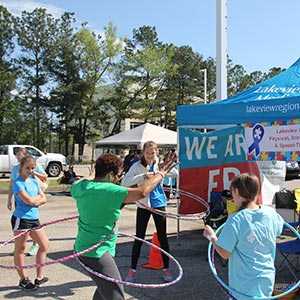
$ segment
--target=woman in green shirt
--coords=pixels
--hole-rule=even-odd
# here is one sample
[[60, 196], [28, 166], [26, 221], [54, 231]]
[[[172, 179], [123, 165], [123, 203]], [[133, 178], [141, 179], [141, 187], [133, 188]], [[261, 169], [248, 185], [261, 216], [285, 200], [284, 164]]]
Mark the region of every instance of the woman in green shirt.
[[[95, 169], [95, 176], [94, 180], [81, 180], [72, 186], [71, 191], [72, 197], [76, 200], [77, 208], [79, 213], [78, 226], [78, 232], [75, 244], [75, 251], [78, 252], [86, 249], [94, 245], [102, 239], [105, 241], [98, 248], [81, 256], [80, 260], [91, 269], [95, 271], [116, 279], [121, 279], [119, 271], [115, 263], [114, 259], [117, 236], [114, 232], [115, 225], [120, 216], [120, 211], [123, 204], [133, 203], [149, 194], [168, 172], [173, 163], [176, 158], [175, 154], [171, 155], [165, 162], [161, 169], [152, 176], [141, 186], [134, 188], [129, 188], [117, 185], [123, 168], [121, 159], [112, 154], [104, 154], [97, 159]], [[92, 300], [104, 299], [111, 300], [124, 299], [123, 285], [110, 282], [90, 274], [91, 278], [95, 281], [97, 288]]]

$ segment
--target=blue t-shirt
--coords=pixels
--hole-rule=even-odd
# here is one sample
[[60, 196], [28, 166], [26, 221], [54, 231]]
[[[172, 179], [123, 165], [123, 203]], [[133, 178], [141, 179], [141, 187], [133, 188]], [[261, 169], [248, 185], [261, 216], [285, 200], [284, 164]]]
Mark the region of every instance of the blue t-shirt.
[[244, 209], [230, 216], [226, 222], [218, 239], [217, 245], [231, 253], [229, 260], [229, 286], [234, 289], [242, 293], [250, 296], [250, 297], [233, 294], [233, 296], [240, 300], [248, 300], [254, 297], [268, 297], [272, 295], [275, 278], [275, 269], [274, 264], [276, 248], [276, 237], [282, 233], [284, 221], [280, 215], [273, 209], [264, 205], [262, 208], [253, 210], [249, 209]]
[[[151, 207], [154, 208], [165, 207], [166, 205], [166, 197], [161, 184], [158, 184], [150, 194], [149, 198]], [[150, 165], [149, 171], [152, 172], [154, 171], [154, 165], [152, 165], [151, 167]]]
[[25, 181], [23, 177], [19, 176], [13, 183], [13, 191], [15, 199], [16, 206], [13, 215], [18, 218], [34, 220], [39, 218], [39, 212], [37, 207], [31, 206], [25, 203], [20, 197], [18, 193], [22, 191], [26, 192], [29, 196], [33, 197], [38, 195], [40, 190], [38, 181], [34, 178], [32, 177], [28, 177]]
[[[11, 171], [11, 177], [12, 181], [15, 181], [19, 176], [20, 165], [19, 163], [15, 165], [14, 165]], [[40, 174], [45, 174], [45, 171], [43, 167], [39, 165], [36, 165], [36, 169], [35, 167], [34, 171]]]

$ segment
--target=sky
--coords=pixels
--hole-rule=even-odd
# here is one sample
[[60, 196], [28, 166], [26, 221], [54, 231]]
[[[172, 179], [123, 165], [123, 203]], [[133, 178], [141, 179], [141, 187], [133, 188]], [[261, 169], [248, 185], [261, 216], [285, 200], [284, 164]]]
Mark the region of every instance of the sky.
[[[79, 22], [87, 22], [91, 28], [99, 32], [103, 31], [104, 26], [111, 22], [117, 27], [117, 31], [120, 37], [131, 37], [133, 29], [145, 25], [155, 26], [159, 37], [160, 41], [174, 44], [177, 46], [188, 45], [205, 57], [215, 57], [216, 49], [216, 0], [0, 0], [0, 4], [4, 5], [13, 13], [18, 15], [24, 9], [31, 10], [37, 7], [45, 7], [53, 15], [58, 16], [65, 11], [74, 12]], [[297, 60], [300, 55], [300, 36], [299, 31], [300, 9], [300, 0], [228, 0], [228, 54], [235, 64], [242, 64], [249, 73], [256, 70], [266, 71], [272, 67], [287, 67]]]

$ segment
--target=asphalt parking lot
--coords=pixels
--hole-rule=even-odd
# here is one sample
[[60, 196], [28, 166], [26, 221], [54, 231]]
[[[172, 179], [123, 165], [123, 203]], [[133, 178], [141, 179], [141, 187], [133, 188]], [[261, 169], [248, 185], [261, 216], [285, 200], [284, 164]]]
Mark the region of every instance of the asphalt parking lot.
[[[184, 275], [181, 281], [175, 285], [167, 288], [150, 290], [144, 289], [126, 288], [128, 299], [161, 299], [162, 292], [164, 295], [163, 299], [181, 299], [186, 296], [195, 299], [199, 299], [197, 295], [206, 293], [202, 290], [200, 283], [206, 281], [209, 271], [206, 261], [206, 253], [207, 243], [201, 236], [200, 228], [202, 227], [202, 222], [181, 222], [181, 233], [178, 240], [176, 233], [177, 224], [176, 220], [170, 219], [168, 223], [169, 240], [172, 254], [179, 260], [184, 269]], [[46, 274], [50, 279], [49, 283], [34, 292], [27, 293], [17, 289], [18, 278], [16, 272], [12, 270], [1, 270], [0, 281], [0, 299], [34, 299], [38, 298], [47, 299], [90, 299], [95, 288], [93, 283], [87, 275], [83, 273], [77, 262], [75, 260], [46, 267]], [[48, 255], [49, 260], [65, 256], [71, 253], [76, 233], [76, 221], [70, 221], [58, 224], [47, 227], [47, 233], [50, 239], [50, 249]], [[49, 194], [47, 204], [41, 208], [41, 221], [45, 222], [62, 217], [74, 215], [75, 211], [74, 203], [71, 197], [63, 196], [57, 194], [54, 196]], [[132, 244], [132, 240], [128, 238], [120, 238], [117, 249], [116, 261], [124, 277], [130, 264], [130, 256]], [[123, 209], [119, 224], [119, 232], [134, 234], [135, 228], [135, 205]], [[1, 225], [0, 240], [8, 239], [11, 234], [9, 220], [9, 214], [5, 207], [6, 197], [4, 193], [0, 197], [0, 213]], [[152, 271], [140, 268], [138, 282], [162, 283], [161, 271]], [[13, 245], [8, 245], [7, 247], [0, 249], [0, 264], [11, 265], [13, 258], [11, 254], [13, 250]], [[147, 262], [149, 248], [144, 245], [139, 265]], [[151, 240], [154, 229], [154, 224], [150, 222], [147, 233], [147, 239]], [[216, 285], [212, 279], [208, 288], [215, 293]], [[34, 270], [28, 270], [29, 277], [34, 278]], [[206, 296], [201, 299], [212, 299], [208, 291]], [[32, 263], [34, 259], [29, 257], [25, 262]], [[171, 265], [175, 275], [176, 273], [175, 266]], [[191, 297], [191, 291], [195, 294], [195, 298]]]
[[[181, 221], [179, 238], [177, 238], [177, 220], [168, 219], [168, 233], [170, 245], [170, 251], [182, 265], [184, 274], [180, 282], [170, 287], [158, 289], [147, 289], [125, 288], [127, 299], [153, 299], [180, 300], [186, 298], [193, 299], [214, 300], [227, 299], [227, 296], [218, 285], [211, 274], [207, 261], [207, 241], [202, 237], [201, 230], [203, 226], [202, 221]], [[94, 284], [74, 259], [66, 262], [46, 267], [45, 273], [51, 280], [36, 291], [28, 293], [17, 288], [18, 278], [15, 271], [0, 269], [0, 299], [57, 299], [61, 300], [68, 299], [91, 299], [95, 288]], [[50, 249], [48, 255], [48, 261], [71, 254], [76, 232], [76, 221], [69, 221], [47, 227], [47, 231], [50, 241]], [[65, 196], [59, 193], [48, 193], [48, 204], [41, 208], [41, 219], [42, 223], [55, 219], [76, 214], [74, 202], [71, 197]], [[130, 264], [130, 256], [132, 244], [132, 238], [120, 238], [118, 242], [116, 260], [123, 277], [125, 276]], [[135, 230], [135, 206], [131, 205], [123, 209], [119, 224], [119, 232], [134, 234]], [[7, 194], [0, 194], [0, 240], [5, 240], [11, 236], [9, 220], [9, 214], [5, 206]], [[138, 267], [138, 282], [145, 283], [162, 283], [161, 271], [153, 271]], [[13, 244], [0, 249], [0, 264], [11, 265], [13, 260], [11, 254], [13, 250]], [[139, 267], [148, 260], [149, 247], [143, 246], [141, 258], [139, 262]], [[151, 240], [152, 235], [155, 230], [152, 220], [147, 232], [147, 239]], [[228, 271], [221, 260], [218, 264], [218, 270], [223, 276]], [[295, 182], [288, 182], [289, 186], [300, 186], [299, 181]], [[34, 278], [34, 270], [28, 270], [29, 277]], [[172, 273], [177, 274], [175, 266], [171, 264]], [[32, 263], [35, 258], [26, 258], [26, 262]], [[288, 275], [283, 273], [281, 277], [288, 281]], [[170, 210], [174, 209], [174, 202], [170, 206]]]

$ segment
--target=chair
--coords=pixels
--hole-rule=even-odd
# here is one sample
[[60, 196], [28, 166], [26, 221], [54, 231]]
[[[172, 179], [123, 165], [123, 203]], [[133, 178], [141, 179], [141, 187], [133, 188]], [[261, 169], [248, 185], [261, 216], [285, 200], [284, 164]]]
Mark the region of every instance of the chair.
[[[299, 278], [296, 273], [300, 271], [299, 265], [300, 245], [300, 240], [297, 238], [293, 238], [294, 236], [290, 229], [284, 229], [281, 237], [286, 239], [288, 237], [288, 241], [280, 241], [280, 237], [276, 245], [277, 251], [282, 258], [281, 262], [277, 268], [277, 272], [279, 272], [286, 266], [289, 271], [297, 282]], [[288, 191], [281, 191], [276, 195], [278, 195], [276, 204], [281, 201], [280, 209], [281, 208], [293, 209], [294, 213], [294, 222], [289, 222], [289, 224], [299, 231], [300, 225], [300, 220], [299, 216], [300, 208], [300, 189], [296, 189], [292, 192]], [[291, 192], [288, 196], [282, 197], [287, 192]], [[296, 215], [298, 215], [298, 219], [296, 222]]]
[[296, 205], [296, 209], [295, 210], [299, 217], [300, 209], [300, 188], [296, 188], [295, 190], [294, 188], [294, 193]]
[[[277, 267], [277, 271], [280, 272], [283, 268], [285, 265], [297, 282], [298, 278], [297, 274], [300, 270], [298, 267], [299, 263], [298, 258], [299, 260], [300, 250], [300, 241], [298, 238], [294, 239], [293, 236], [289, 236], [290, 240], [281, 242], [280, 241], [276, 243], [277, 252], [281, 255], [282, 259], [281, 264]], [[300, 222], [295, 222], [291, 223], [288, 223], [293, 227], [298, 229], [300, 225]], [[289, 234], [291, 230], [286, 230], [284, 229], [283, 233], [285, 236]], [[296, 258], [296, 263], [294, 263], [294, 262]]]

